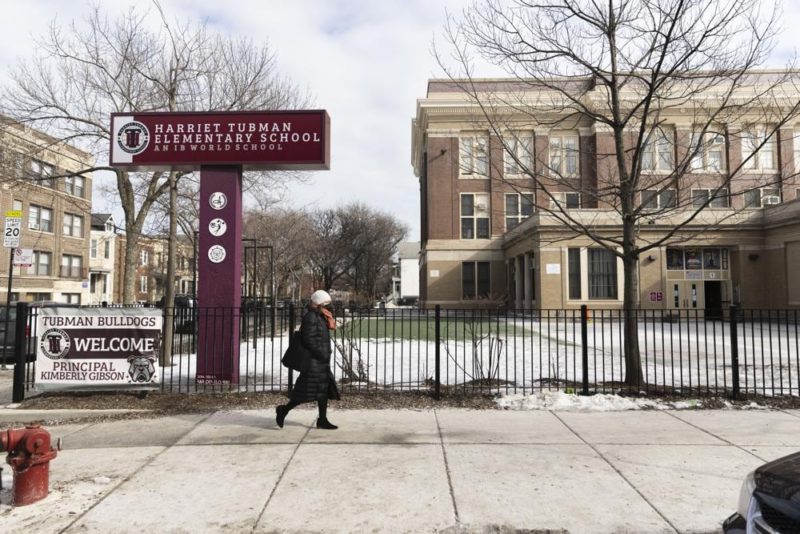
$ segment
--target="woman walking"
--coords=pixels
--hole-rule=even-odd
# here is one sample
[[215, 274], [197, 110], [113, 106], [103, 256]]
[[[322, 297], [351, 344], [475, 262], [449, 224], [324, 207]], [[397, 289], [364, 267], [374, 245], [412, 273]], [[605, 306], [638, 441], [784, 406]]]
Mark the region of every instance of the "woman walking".
[[327, 403], [328, 399], [339, 400], [340, 396], [330, 366], [331, 349], [330, 331], [335, 329], [335, 320], [329, 308], [331, 301], [330, 295], [325, 290], [317, 290], [310, 296], [310, 303], [302, 319], [301, 326], [302, 344], [311, 354], [311, 364], [309, 370], [300, 374], [289, 396], [290, 402], [276, 407], [276, 422], [279, 427], [283, 428], [285, 418], [291, 409], [304, 402], [317, 401], [319, 413], [316, 426], [321, 429], [334, 429], [339, 428], [327, 419]]

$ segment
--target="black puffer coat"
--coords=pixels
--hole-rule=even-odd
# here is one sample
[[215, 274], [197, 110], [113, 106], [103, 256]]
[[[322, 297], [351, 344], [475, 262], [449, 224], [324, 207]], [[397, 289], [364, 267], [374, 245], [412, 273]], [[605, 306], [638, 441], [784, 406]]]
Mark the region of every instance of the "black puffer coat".
[[309, 350], [312, 356], [310, 369], [299, 376], [290, 395], [290, 400], [304, 402], [328, 399], [338, 400], [340, 396], [330, 366], [331, 349], [330, 334], [324, 317], [317, 311], [309, 308], [305, 313], [302, 319], [301, 328], [303, 346]]

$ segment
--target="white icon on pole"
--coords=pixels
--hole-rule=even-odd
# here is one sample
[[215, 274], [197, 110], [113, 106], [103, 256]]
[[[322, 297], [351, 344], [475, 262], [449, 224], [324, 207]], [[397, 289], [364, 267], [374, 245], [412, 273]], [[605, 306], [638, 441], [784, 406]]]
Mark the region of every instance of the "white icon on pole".
[[208, 254], [209, 260], [215, 263], [220, 263], [225, 259], [226, 255], [226, 251], [224, 247], [220, 245], [214, 245], [209, 248]]
[[210, 195], [209, 199], [209, 203], [212, 208], [216, 210], [220, 210], [224, 208], [227, 204], [227, 198], [225, 194], [221, 192], [215, 192]]
[[227, 223], [223, 219], [219, 218], [213, 218], [209, 223], [208, 227], [210, 234], [216, 237], [222, 236], [226, 233], [227, 227]]

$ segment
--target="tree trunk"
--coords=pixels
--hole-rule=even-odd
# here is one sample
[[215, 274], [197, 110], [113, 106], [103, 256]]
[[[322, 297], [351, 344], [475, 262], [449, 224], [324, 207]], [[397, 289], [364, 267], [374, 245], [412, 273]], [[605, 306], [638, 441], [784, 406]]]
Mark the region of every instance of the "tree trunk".
[[639, 387], [643, 381], [638, 335], [638, 305], [639, 295], [637, 269], [638, 263], [638, 257], [635, 252], [635, 243], [634, 224], [628, 221], [623, 224], [624, 239], [623, 244], [623, 267], [624, 275], [623, 318], [624, 324], [623, 328], [624, 340], [625, 374], [624, 382], [628, 387]]
[[[175, 307], [175, 292], [174, 288], [177, 229], [177, 176], [176, 172], [170, 172], [168, 177], [169, 183], [169, 227], [167, 261], [167, 267], [164, 282], [164, 305], [163, 312], [164, 322], [163, 331], [164, 335], [160, 361], [160, 366], [172, 366], [172, 357]], [[182, 313], [193, 313], [194, 310], [182, 310]]]
[[138, 226], [126, 226], [126, 233], [125, 254], [123, 260], [123, 288], [122, 300], [123, 304], [129, 305], [134, 303], [136, 276], [135, 272], [138, 263], [137, 252], [140, 229]]

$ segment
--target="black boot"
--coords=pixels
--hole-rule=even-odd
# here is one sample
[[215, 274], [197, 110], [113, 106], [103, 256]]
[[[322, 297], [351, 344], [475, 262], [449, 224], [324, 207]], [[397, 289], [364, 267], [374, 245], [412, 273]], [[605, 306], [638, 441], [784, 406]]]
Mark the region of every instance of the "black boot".
[[334, 425], [328, 421], [327, 416], [327, 399], [318, 400], [318, 407], [319, 415], [316, 423], [316, 427], [320, 429], [327, 429], [331, 430], [339, 428], [335, 425]]
[[334, 429], [338, 429], [338, 426], [334, 425], [331, 423], [326, 419], [317, 419], [316, 426], [319, 429], [328, 429], [332, 430]]
[[276, 422], [279, 428], [283, 428], [285, 419], [289, 411], [289, 409], [284, 405], [278, 405], [276, 408]]

